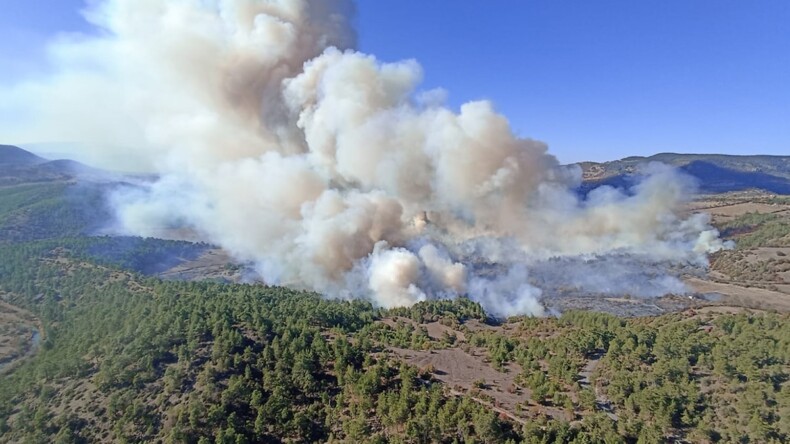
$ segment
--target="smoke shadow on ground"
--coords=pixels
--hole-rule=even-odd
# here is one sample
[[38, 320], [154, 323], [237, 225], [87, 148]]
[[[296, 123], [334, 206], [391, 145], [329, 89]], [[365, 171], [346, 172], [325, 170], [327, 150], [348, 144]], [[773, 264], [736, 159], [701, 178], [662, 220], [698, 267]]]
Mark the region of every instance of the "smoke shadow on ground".
[[740, 191], [755, 188], [761, 189], [778, 194], [790, 194], [790, 180], [758, 171], [752, 172], [745, 172], [719, 166], [709, 162], [701, 161], [694, 161], [680, 169], [695, 177], [700, 181], [702, 190], [715, 193], [719, 192]]
[[121, 236], [92, 238], [93, 245], [87, 250], [87, 254], [101, 261], [115, 265], [147, 275], [153, 275], [172, 268], [180, 263], [197, 259], [202, 254], [211, 247], [207, 244], [149, 238]]
[[[698, 160], [679, 167], [679, 169], [695, 178], [698, 182], [700, 191], [707, 193], [722, 193], [755, 189], [761, 189], [771, 193], [786, 195], [790, 195], [790, 180], [785, 178], [758, 171], [742, 171], [717, 165], [712, 162]], [[619, 174], [607, 178], [583, 183], [577, 190], [580, 195], [585, 196], [596, 188], [606, 185], [622, 189], [629, 189], [638, 181], [635, 174]]]

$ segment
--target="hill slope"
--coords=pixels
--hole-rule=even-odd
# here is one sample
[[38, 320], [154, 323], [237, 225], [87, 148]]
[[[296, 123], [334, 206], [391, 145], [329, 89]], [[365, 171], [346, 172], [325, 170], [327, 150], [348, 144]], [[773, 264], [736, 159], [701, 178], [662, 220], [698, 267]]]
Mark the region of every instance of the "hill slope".
[[107, 174], [72, 160], [51, 160], [45, 159], [18, 147], [7, 145], [0, 145], [0, 186], [39, 182], [49, 182], [70, 181], [76, 178], [95, 178]]
[[587, 162], [578, 163], [582, 167], [584, 180], [587, 188], [605, 184], [612, 185], [623, 185], [629, 182], [629, 176], [638, 171], [641, 166], [651, 162], [660, 162], [677, 167], [698, 179], [703, 192], [717, 192], [740, 191], [750, 189], [759, 189], [778, 194], [790, 194], [790, 156], [748, 155], [744, 156], [705, 154], [685, 154], [663, 153], [648, 157], [631, 157], [605, 163]]
[[[466, 299], [426, 301], [411, 308], [381, 310], [364, 301], [328, 300], [316, 294], [263, 285], [165, 281], [147, 275], [169, 266], [171, 257], [191, 258], [202, 251], [201, 245], [152, 239], [85, 236], [94, 221], [110, 219], [101, 206], [105, 183], [72, 180], [0, 186], [0, 319], [0, 372], [0, 442], [192, 442], [196, 443], [307, 442], [518, 442], [533, 443], [608, 442], [786, 442], [790, 437], [790, 315], [715, 306], [649, 318], [622, 319], [593, 312], [566, 312], [560, 317], [511, 319], [501, 324], [488, 319], [481, 306]], [[758, 243], [774, 235], [778, 214], [775, 207], [763, 230], [753, 216], [728, 222], [730, 228]], [[38, 166], [59, 167], [70, 162], [46, 162], [19, 166], [17, 170], [39, 172]], [[739, 257], [728, 262], [740, 267]]]
[[46, 160], [18, 147], [7, 145], [0, 145], [0, 166], [4, 167], [13, 166], [25, 166], [36, 165], [34, 164], [45, 162]]
[[[595, 313], [567, 313], [559, 318], [515, 318], [502, 325], [488, 325], [482, 308], [469, 300], [423, 302], [409, 309], [377, 310], [367, 302], [328, 300], [314, 294], [274, 287], [210, 283], [162, 282], [94, 263], [78, 252], [83, 241], [30, 243], [24, 248], [0, 245], [0, 297], [33, 313], [43, 326], [41, 347], [0, 382], [0, 442], [162, 442], [233, 443], [256, 442], [518, 442], [533, 443], [608, 442], [787, 442], [790, 393], [786, 388], [790, 363], [788, 315], [690, 312], [647, 319], [622, 319]], [[466, 377], [460, 364], [485, 371]]]

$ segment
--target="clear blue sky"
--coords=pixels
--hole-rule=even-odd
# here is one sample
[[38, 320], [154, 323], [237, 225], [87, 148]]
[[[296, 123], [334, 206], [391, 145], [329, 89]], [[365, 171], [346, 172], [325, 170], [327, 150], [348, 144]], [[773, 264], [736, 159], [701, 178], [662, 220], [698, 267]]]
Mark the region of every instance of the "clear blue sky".
[[[450, 94], [450, 104], [454, 107], [470, 99], [491, 99], [521, 135], [545, 140], [562, 161], [607, 160], [630, 155], [647, 155], [662, 151], [785, 154], [790, 155], [790, 0], [536, 0], [358, 0], [359, 49], [389, 61], [415, 57], [425, 69], [425, 88], [444, 87]], [[0, 4], [0, 83], [7, 83], [42, 69], [45, 41], [60, 32], [87, 31], [77, 11], [84, 2], [80, 0], [3, 0]]]

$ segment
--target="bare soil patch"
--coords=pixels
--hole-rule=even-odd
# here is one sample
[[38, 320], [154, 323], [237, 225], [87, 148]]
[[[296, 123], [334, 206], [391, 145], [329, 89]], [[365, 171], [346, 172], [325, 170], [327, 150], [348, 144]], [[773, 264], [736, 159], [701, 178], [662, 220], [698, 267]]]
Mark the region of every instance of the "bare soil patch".
[[427, 331], [429, 336], [434, 339], [440, 340], [446, 335], [454, 335], [458, 341], [465, 341], [466, 338], [463, 332], [454, 329], [448, 326], [444, 325], [439, 322], [432, 322], [423, 324]]
[[445, 334], [450, 335], [454, 335], [458, 341], [465, 341], [466, 338], [463, 332], [442, 324], [438, 321], [420, 324], [408, 318], [396, 316], [391, 318], [384, 318], [378, 321], [379, 322], [388, 326], [393, 329], [397, 328], [398, 323], [408, 324], [415, 328], [424, 327], [429, 337], [435, 340], [440, 340], [444, 338]]
[[790, 205], [781, 203], [771, 202], [771, 195], [750, 195], [723, 195], [705, 196], [700, 199], [686, 205], [686, 211], [690, 213], [697, 212], [704, 212], [710, 214], [715, 223], [723, 223], [748, 213], [759, 213], [790, 214]]
[[790, 312], [790, 295], [775, 291], [758, 288], [749, 288], [729, 283], [713, 282], [695, 278], [689, 278], [685, 281], [695, 292], [705, 294], [713, 293], [721, 295], [720, 304], [712, 304], [715, 305], [733, 305], [748, 308], [764, 310], [776, 310], [780, 312]]
[[783, 258], [788, 258], [785, 260], [790, 261], [790, 247], [759, 247], [748, 250], [746, 256], [746, 260], [753, 264], [761, 261], [776, 260], [783, 260]]
[[[454, 348], [429, 351], [417, 351], [392, 347], [388, 350], [406, 362], [421, 369], [434, 368], [433, 376], [449, 387], [450, 392], [457, 395], [464, 394], [519, 422], [539, 414], [544, 414], [560, 419], [567, 420], [565, 412], [558, 408], [536, 405], [529, 405], [530, 393], [528, 389], [515, 386], [515, 378], [522, 370], [518, 364], [511, 363], [506, 366], [506, 373], [496, 369], [487, 362], [485, 351], [472, 349], [469, 354], [460, 348]], [[482, 387], [476, 386], [480, 382], [484, 383]]]
[[750, 213], [772, 213], [784, 210], [785, 205], [750, 202], [741, 202], [707, 209], [707, 212], [715, 216], [730, 217], [735, 217]]

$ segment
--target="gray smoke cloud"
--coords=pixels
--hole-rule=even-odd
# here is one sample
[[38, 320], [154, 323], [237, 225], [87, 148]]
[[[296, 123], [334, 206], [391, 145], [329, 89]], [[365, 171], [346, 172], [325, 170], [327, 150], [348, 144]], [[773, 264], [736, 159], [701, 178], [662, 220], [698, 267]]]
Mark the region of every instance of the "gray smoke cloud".
[[681, 283], [664, 272], [640, 272], [640, 263], [705, 264], [706, 254], [725, 247], [704, 215], [681, 217], [681, 207], [695, 189], [690, 179], [663, 165], [648, 165], [640, 182], [627, 191], [604, 186], [581, 198], [574, 190], [582, 177], [578, 168], [560, 166], [544, 143], [515, 136], [507, 120], [487, 101], [469, 102], [455, 112], [442, 104], [442, 91], [420, 91], [421, 67], [415, 60], [387, 63], [354, 50], [355, 34], [349, 23], [355, 7], [349, 1], [305, 0], [104, 0], [87, 9], [86, 18], [97, 27], [97, 35], [65, 38], [50, 47], [56, 70], [49, 76], [0, 90], [0, 105], [19, 114], [13, 123], [0, 126], [0, 135], [7, 140], [80, 141], [80, 157], [114, 169], [156, 171], [161, 179], [145, 186], [118, 192], [113, 197], [123, 232], [147, 236], [172, 236], [175, 228], [189, 227], [203, 239], [221, 245], [241, 260], [253, 262], [265, 282], [319, 291], [333, 298], [366, 298], [383, 307], [406, 306], [428, 298], [468, 296], [496, 315], [545, 314], [542, 286], [568, 279], [568, 285], [605, 293], [627, 290], [647, 297], [684, 290]]

